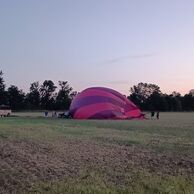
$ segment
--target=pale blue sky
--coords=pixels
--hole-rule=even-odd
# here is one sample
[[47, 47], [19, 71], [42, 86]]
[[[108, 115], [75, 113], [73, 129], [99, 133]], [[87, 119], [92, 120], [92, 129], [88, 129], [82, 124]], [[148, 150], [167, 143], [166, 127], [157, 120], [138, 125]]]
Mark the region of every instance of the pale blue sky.
[[42, 81], [46, 79], [51, 79], [57, 83], [58, 80], [68, 80], [73, 88], [79, 91], [90, 86], [104, 86], [114, 88], [127, 95], [131, 86], [140, 82], [147, 82], [159, 84], [163, 92], [169, 93], [175, 90], [184, 94], [194, 87], [194, 0], [0, 0], [0, 68], [4, 72], [7, 85], [14, 84], [27, 91], [30, 84], [34, 81]]

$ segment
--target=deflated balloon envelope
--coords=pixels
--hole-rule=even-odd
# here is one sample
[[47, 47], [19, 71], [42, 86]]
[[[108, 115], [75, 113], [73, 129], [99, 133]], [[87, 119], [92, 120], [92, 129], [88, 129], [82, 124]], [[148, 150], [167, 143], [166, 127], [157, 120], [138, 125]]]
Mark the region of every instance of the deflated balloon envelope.
[[134, 118], [139, 119], [143, 119], [143, 115], [136, 105], [129, 100], [124, 96], [118, 92], [114, 90], [108, 88], [100, 87], [93, 87], [84, 90], [75, 97], [72, 102], [70, 108], [70, 115], [75, 119], [132, 119]]

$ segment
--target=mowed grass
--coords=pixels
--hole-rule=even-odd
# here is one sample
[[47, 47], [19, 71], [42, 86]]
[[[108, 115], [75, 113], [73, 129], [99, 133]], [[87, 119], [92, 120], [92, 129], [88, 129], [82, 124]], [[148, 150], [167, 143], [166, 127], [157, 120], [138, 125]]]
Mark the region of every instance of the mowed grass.
[[162, 113], [160, 120], [134, 120], [124, 121], [102, 120], [104, 121], [96, 120], [69, 120], [63, 119], [41, 118], [42, 117], [36, 118], [34, 113], [32, 117], [23, 117], [1, 118], [0, 123], [0, 138], [25, 138], [45, 140], [52, 140], [59, 137], [70, 138], [92, 139], [99, 141], [103, 141], [127, 145], [138, 145], [150, 147], [156, 151], [166, 151], [182, 153], [188, 153], [194, 156], [194, 113]]
[[[67, 175], [65, 170], [63, 173], [53, 172], [55, 178], [49, 178], [45, 177], [40, 178], [26, 166], [23, 168], [25, 172], [25, 176], [29, 177], [26, 184], [16, 182], [14, 187], [12, 176], [16, 179], [21, 176], [18, 171], [16, 174], [17, 168], [12, 164], [7, 164], [12, 166], [8, 168], [5, 163], [10, 160], [0, 155], [3, 162], [0, 171], [0, 176], [4, 177], [6, 181], [0, 178], [0, 192], [31, 193], [194, 193], [194, 176], [193, 172], [194, 162], [194, 113], [162, 113], [160, 120], [133, 120], [119, 121], [105, 120], [101, 121], [97, 120], [85, 120], [81, 121], [50, 118], [43, 118], [40, 113], [20, 113], [18, 117], [0, 118], [0, 142], [2, 142], [2, 149], [11, 142], [11, 146], [12, 152], [16, 146], [21, 146], [23, 150], [28, 144], [32, 145], [29, 149], [32, 156], [36, 152], [47, 155], [43, 153], [42, 148], [54, 150], [54, 154], [48, 157], [54, 156], [58, 159], [51, 164], [55, 170], [53, 163], [57, 166], [57, 161], [62, 169], [68, 162], [68, 170], [75, 167], [79, 170]], [[50, 161], [41, 159], [42, 163], [50, 165]], [[25, 158], [25, 154], [22, 154], [22, 165]], [[62, 153], [67, 155], [67, 157], [61, 158]], [[15, 157], [20, 159], [19, 152]], [[68, 153], [68, 149], [70, 153], [75, 151], [74, 155]], [[4, 173], [9, 173], [10, 178], [6, 175]], [[41, 146], [35, 149], [35, 145]], [[72, 161], [68, 160], [68, 155]], [[81, 154], [81, 157], [76, 156]], [[6, 187], [3, 186], [6, 182]], [[125, 159], [120, 157], [126, 157]], [[116, 162], [121, 164], [115, 164]]]

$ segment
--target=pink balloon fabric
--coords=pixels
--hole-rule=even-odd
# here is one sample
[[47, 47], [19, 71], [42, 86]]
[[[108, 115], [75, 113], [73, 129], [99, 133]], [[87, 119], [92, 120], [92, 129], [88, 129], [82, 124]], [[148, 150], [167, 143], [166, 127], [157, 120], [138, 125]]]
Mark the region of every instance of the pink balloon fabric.
[[142, 119], [145, 117], [144, 116], [138, 107], [124, 96], [118, 92], [114, 90], [108, 88], [100, 87], [94, 87], [86, 89], [77, 95], [73, 100], [70, 107], [70, 115], [71, 115], [73, 119]]

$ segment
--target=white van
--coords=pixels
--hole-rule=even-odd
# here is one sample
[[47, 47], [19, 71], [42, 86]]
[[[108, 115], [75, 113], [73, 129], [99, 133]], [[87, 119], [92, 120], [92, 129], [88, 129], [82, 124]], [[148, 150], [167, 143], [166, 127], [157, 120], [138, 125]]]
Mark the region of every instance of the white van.
[[7, 116], [7, 117], [11, 115], [12, 112], [9, 106], [1, 105], [0, 106], [0, 117], [1, 117], [5, 116], [3, 117]]

